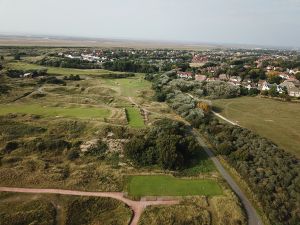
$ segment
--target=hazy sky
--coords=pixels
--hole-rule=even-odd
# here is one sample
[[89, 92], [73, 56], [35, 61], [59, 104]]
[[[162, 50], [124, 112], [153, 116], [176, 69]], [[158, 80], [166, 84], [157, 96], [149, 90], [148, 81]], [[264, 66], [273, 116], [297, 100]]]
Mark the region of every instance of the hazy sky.
[[185, 41], [194, 42], [253, 44], [283, 46], [295, 46], [300, 47], [300, 0], [0, 0], [0, 34], [35, 34], [58, 35], [89, 37], [118, 38], [153, 40]]

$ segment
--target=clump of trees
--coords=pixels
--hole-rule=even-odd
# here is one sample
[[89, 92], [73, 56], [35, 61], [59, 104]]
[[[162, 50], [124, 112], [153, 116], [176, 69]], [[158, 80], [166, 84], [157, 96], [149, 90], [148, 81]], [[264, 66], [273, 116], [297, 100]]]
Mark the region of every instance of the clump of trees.
[[177, 170], [182, 169], [190, 165], [191, 161], [196, 154], [200, 147], [194, 137], [190, 132], [190, 128], [181, 122], [165, 119], [163, 120], [157, 121], [151, 129], [147, 131], [143, 135], [132, 138], [125, 146], [125, 154], [135, 165], [142, 166], [159, 165], [161, 168], [171, 170]]
[[112, 61], [103, 63], [104, 70], [105, 69], [114, 71], [131, 72], [150, 73], [154, 73], [159, 71], [159, 69], [157, 66], [149, 64], [148, 62], [141, 62], [134, 60], [114, 60], [116, 61]]
[[26, 73], [31, 73], [33, 78], [34, 77], [43, 76], [47, 74], [47, 69], [45, 68], [46, 69], [42, 68], [44, 69], [38, 69], [22, 70], [8, 69], [7, 72], [7, 76], [8, 76], [12, 78], [19, 78], [21, 74], [22, 75]]
[[62, 79], [67, 80], [77, 81], [81, 80], [80, 76], [79, 75], [75, 75], [71, 74], [70, 76], [64, 76], [64, 78]]
[[39, 80], [38, 83], [41, 84], [45, 84], [43, 83], [50, 84], [55, 84], [62, 85], [66, 85], [66, 82], [64, 80], [56, 78], [57, 77], [51, 76], [47, 76], [49, 77], [44, 77]]
[[111, 79], [117, 79], [126, 78], [133, 77], [136, 75], [133, 73], [118, 73], [120, 74], [108, 73], [110, 74], [106, 74], [101, 76], [102, 78]]
[[206, 96], [209, 96], [216, 99], [219, 98], [232, 98], [240, 96], [240, 88], [237, 86], [232, 85], [222, 81], [212, 81], [214, 82], [209, 82], [205, 83], [203, 88], [205, 97]]
[[282, 224], [295, 225], [299, 223], [300, 219], [300, 203], [299, 199], [300, 193], [300, 169], [299, 160], [290, 154], [283, 151], [270, 141], [244, 128], [219, 123], [217, 120], [211, 120], [201, 126], [202, 131], [209, 137], [211, 143], [215, 145], [217, 153], [223, 155], [228, 162], [235, 168], [247, 183], [250, 188], [260, 201], [267, 216], [272, 224]]
[[91, 62], [90, 62], [75, 58], [75, 59], [66, 58], [52, 57], [46, 57], [36, 62], [37, 64], [45, 66], [57, 67], [66, 68], [88, 69], [98, 69], [102, 67], [98, 64]]

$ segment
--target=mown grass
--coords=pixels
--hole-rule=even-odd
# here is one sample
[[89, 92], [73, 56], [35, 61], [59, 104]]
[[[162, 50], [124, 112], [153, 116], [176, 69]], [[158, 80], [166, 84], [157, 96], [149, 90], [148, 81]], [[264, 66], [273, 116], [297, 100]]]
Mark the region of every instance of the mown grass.
[[136, 128], [140, 128], [145, 126], [144, 121], [140, 113], [139, 109], [132, 107], [126, 107], [127, 116], [128, 118], [128, 122], [130, 126]]
[[144, 80], [144, 78], [141, 74], [137, 74], [135, 77], [119, 79], [106, 79], [102, 81], [104, 81], [106, 85], [108, 85], [112, 87], [116, 87], [120, 89], [120, 92], [122, 96], [131, 97], [129, 96], [133, 97], [138, 96], [139, 92], [140, 92], [146, 89], [150, 89], [151, 87], [151, 83], [148, 81]]
[[220, 195], [222, 194], [222, 190], [218, 183], [214, 180], [202, 179], [183, 179], [175, 178], [171, 176], [157, 175], [151, 176], [131, 176], [128, 178], [127, 189], [129, 195], [134, 197], [151, 196], [183, 196], [204, 195], [209, 196]]
[[72, 108], [56, 107], [44, 106], [37, 104], [32, 104], [28, 105], [22, 104], [8, 104], [4, 105], [0, 105], [0, 115], [5, 115], [11, 113], [17, 113], [32, 114], [39, 115], [47, 117], [54, 117], [56, 116], [61, 117], [80, 118], [85, 119], [92, 118], [96, 119], [101, 118], [105, 118], [109, 116], [110, 115], [110, 111], [108, 109], [92, 107], [87, 108], [81, 107]]
[[300, 104], [283, 102], [270, 99], [266, 99], [257, 97], [243, 97], [231, 99], [215, 100], [213, 102], [215, 107], [220, 110], [222, 115], [231, 120], [236, 121], [242, 126], [254, 131], [263, 136], [271, 140], [282, 148], [294, 154], [299, 158], [300, 156], [300, 147], [299, 149], [300, 141]]

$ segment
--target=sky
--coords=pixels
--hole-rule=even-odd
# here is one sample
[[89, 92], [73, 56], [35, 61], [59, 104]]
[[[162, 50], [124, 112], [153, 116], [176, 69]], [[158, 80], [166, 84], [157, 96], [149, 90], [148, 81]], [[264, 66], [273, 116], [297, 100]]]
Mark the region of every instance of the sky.
[[142, 40], [173, 41], [203, 43], [232, 44], [252, 44], [265, 46], [300, 47], [300, 0], [0, 0], [0, 34], [53, 35], [81, 37], [126, 39]]

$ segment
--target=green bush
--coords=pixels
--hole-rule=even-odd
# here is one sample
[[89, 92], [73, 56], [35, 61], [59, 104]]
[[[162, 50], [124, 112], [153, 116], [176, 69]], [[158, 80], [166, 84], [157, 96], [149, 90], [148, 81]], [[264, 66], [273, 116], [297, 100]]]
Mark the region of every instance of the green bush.
[[67, 157], [69, 161], [70, 159], [72, 161], [78, 158], [79, 158], [80, 155], [78, 150], [72, 150], [68, 153]]
[[5, 147], [4, 149], [5, 153], [10, 153], [11, 152], [19, 147], [19, 143], [14, 141], [10, 141], [12, 142], [8, 142]]

